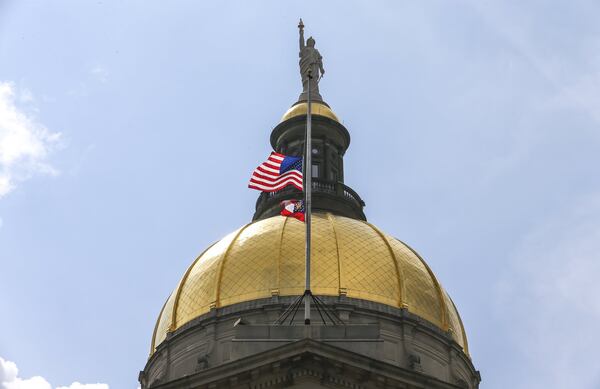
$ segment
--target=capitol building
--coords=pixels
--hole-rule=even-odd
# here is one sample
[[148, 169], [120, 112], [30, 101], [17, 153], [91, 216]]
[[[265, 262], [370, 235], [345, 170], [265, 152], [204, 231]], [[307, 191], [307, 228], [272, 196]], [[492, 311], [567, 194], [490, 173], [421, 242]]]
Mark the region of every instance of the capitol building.
[[[303, 73], [303, 90], [299, 99], [284, 114], [271, 133], [270, 143], [274, 151], [287, 155], [303, 155], [309, 97], [312, 111], [312, 242], [310, 276], [312, 293], [320, 303], [312, 305], [310, 325], [305, 324], [302, 306], [293, 308], [305, 291], [305, 224], [295, 218], [280, 216], [280, 201], [301, 198], [302, 192], [293, 187], [258, 194], [253, 219], [205, 249], [191, 264], [162, 306], [150, 339], [149, 359], [139, 376], [142, 389], [199, 388], [401, 388], [476, 389], [481, 378], [470, 357], [467, 335], [456, 306], [424, 259], [408, 244], [370, 223], [364, 212], [365, 201], [344, 181], [344, 159], [350, 144], [350, 133], [318, 91], [318, 78], [306, 80]], [[305, 41], [301, 31], [300, 63], [302, 72], [303, 53], [315, 53], [314, 42]], [[305, 92], [312, 81], [312, 92]]]

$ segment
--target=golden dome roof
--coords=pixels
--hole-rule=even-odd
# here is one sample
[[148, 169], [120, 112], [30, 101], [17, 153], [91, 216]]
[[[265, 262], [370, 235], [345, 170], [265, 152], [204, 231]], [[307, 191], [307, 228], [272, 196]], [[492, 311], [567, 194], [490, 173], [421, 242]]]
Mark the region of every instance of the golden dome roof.
[[[325, 213], [313, 213], [312, 234], [311, 289], [316, 295], [345, 296], [380, 303], [399, 308], [406, 308], [412, 313], [430, 322], [444, 331], [449, 331], [460, 346], [468, 353], [466, 335], [456, 308], [427, 265], [417, 253], [401, 241], [385, 234], [367, 222]], [[215, 308], [276, 295], [302, 295], [304, 291], [304, 224], [295, 219], [277, 216], [250, 223], [225, 237], [204, 251], [190, 266], [162, 309], [155, 328], [152, 343], [152, 352], [166, 337], [167, 333], [175, 330], [195, 318]]]
[[[340, 121], [336, 114], [332, 111], [330, 107], [320, 102], [311, 102], [311, 113], [314, 115], [318, 115], [327, 117], [340, 123]], [[306, 102], [302, 102], [294, 105], [282, 116], [281, 122], [289, 119], [293, 117], [300, 116], [308, 114], [307, 113], [308, 106]]]

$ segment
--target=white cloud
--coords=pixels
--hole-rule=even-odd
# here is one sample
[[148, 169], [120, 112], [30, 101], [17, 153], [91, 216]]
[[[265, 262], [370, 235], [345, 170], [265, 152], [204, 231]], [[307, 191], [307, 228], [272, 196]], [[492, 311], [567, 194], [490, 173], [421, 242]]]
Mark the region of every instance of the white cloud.
[[[36, 174], [57, 175], [58, 171], [47, 162], [48, 155], [58, 145], [61, 135], [60, 133], [52, 133], [33, 116], [16, 105], [17, 95], [14, 84], [7, 82], [0, 82], [0, 198], [16, 188], [19, 183], [28, 179]], [[21, 92], [21, 100], [34, 101], [30, 91]]]
[[96, 79], [102, 83], [104, 83], [108, 82], [108, 78], [109, 74], [107, 69], [104, 67], [100, 65], [95, 65], [90, 71], [90, 72]]
[[540, 226], [527, 237], [513, 258], [512, 266], [504, 276], [499, 288], [501, 316], [510, 331], [514, 349], [517, 353], [512, 360], [525, 367], [523, 376], [513, 377], [514, 381], [510, 386], [514, 388], [574, 388], [591, 389], [600, 387], [600, 366], [596, 352], [600, 347], [600, 338], [597, 333], [600, 320], [600, 284], [597, 279], [600, 274], [600, 262], [597, 257], [600, 250], [600, 194], [580, 201], [563, 214], [553, 216], [551, 220]]
[[68, 386], [63, 386], [56, 388], [59, 389], [109, 389], [109, 386], [106, 384], [97, 383], [95, 384], [82, 384], [78, 382], [74, 382], [74, 383], [67, 387]]
[[19, 99], [21, 103], [30, 103], [34, 101], [35, 100], [33, 95], [31, 91], [30, 90], [26, 88], [22, 88], [19, 95]]
[[0, 389], [52, 389], [49, 383], [44, 378], [37, 376], [27, 379], [18, 378], [18, 369], [15, 363], [10, 361], [7, 361], [0, 357]]
[[[0, 389], [53, 389], [49, 382], [42, 377], [38, 376], [26, 379], [23, 379], [18, 376], [18, 368], [14, 362], [8, 361], [0, 357]], [[82, 384], [78, 382], [74, 382], [69, 386], [60, 386], [55, 389], [109, 389], [109, 385], [100, 383], [90, 384]]]

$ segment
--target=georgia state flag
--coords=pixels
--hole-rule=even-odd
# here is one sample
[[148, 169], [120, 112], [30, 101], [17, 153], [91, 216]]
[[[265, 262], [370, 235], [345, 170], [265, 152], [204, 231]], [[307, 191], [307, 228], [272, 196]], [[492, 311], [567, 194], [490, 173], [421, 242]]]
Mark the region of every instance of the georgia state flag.
[[280, 203], [282, 207], [280, 214], [287, 217], [290, 216], [295, 218], [303, 222], [305, 221], [305, 209], [303, 200], [285, 200]]

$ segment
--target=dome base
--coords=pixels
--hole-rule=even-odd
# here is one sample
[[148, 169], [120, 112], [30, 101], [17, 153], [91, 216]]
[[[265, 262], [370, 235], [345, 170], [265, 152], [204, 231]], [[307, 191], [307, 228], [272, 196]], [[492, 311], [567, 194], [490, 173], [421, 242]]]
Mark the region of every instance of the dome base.
[[[343, 297], [320, 296], [324, 302], [335, 314], [344, 319], [347, 325], [303, 325], [300, 318], [292, 325], [275, 325], [271, 324], [295, 298], [274, 296], [270, 298], [237, 304], [212, 311], [196, 319], [170, 334], [151, 357], [141, 375], [143, 389], [155, 387], [168, 388], [193, 387], [221, 383], [237, 376], [236, 384], [259, 384], [264, 377], [276, 370], [272, 370], [273, 363], [283, 368], [291, 360], [289, 367], [297, 367], [308, 354], [314, 355], [323, 367], [324, 361], [335, 361], [347, 369], [346, 378], [367, 366], [377, 366], [377, 372], [394, 372], [394, 382], [408, 384], [426, 383], [428, 388], [456, 388], [458, 384], [470, 389], [477, 388], [480, 379], [469, 358], [448, 333], [407, 311], [368, 301]], [[378, 381], [376, 373], [361, 383], [364, 388]], [[262, 373], [239, 375], [242, 366]], [[184, 381], [194, 385], [181, 386]], [[259, 366], [269, 367], [263, 372]]]

